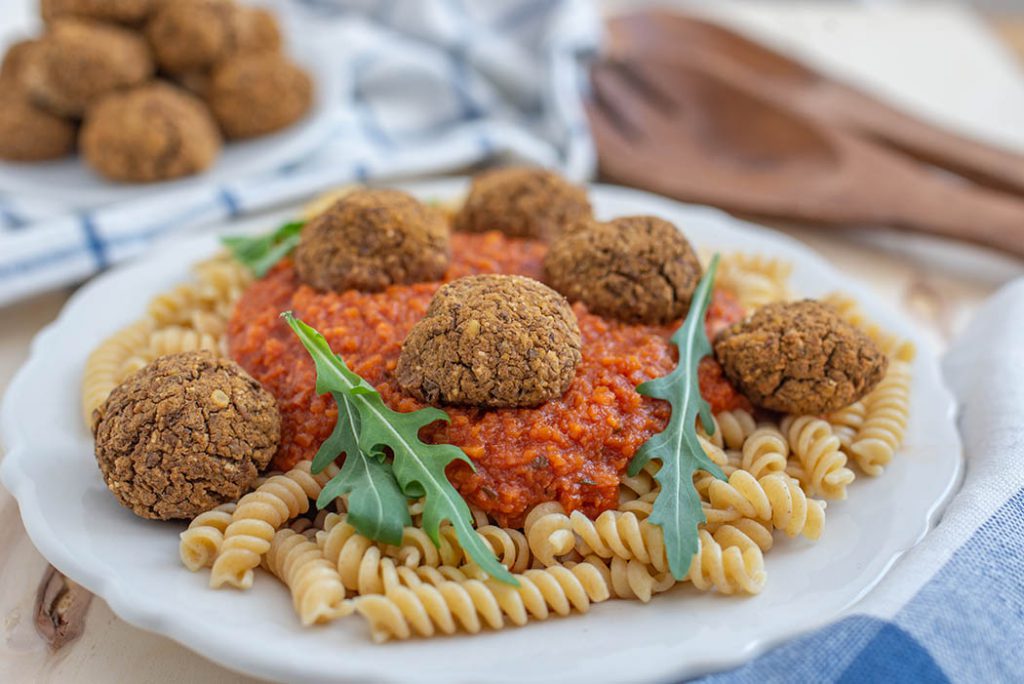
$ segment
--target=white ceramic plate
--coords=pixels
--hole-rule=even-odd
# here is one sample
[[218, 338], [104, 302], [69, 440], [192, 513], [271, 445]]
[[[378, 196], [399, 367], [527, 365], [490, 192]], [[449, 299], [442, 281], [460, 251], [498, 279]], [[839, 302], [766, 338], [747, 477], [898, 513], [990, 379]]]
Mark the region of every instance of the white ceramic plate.
[[[241, 141], [225, 141], [222, 152], [212, 167], [198, 175], [156, 183], [117, 183], [105, 179], [93, 171], [79, 155], [50, 161], [21, 163], [0, 161], [0, 192], [32, 198], [54, 201], [54, 188], [60, 188], [59, 203], [79, 208], [87, 208], [133, 199], [147, 195], [177, 191], [202, 185], [215, 184], [272, 170], [304, 157], [325, 139], [334, 123], [335, 103], [341, 101], [338, 78], [326, 70], [331, 61], [323, 56], [324, 47], [321, 42], [304, 40], [292, 33], [288, 45], [288, 55], [309, 72], [314, 82], [314, 101], [307, 115], [289, 127], [268, 135]], [[281, 28], [289, 36], [289, 23], [283, 15]]]
[[[766, 556], [768, 584], [760, 596], [745, 598], [703, 595], [684, 585], [646, 605], [617, 600], [595, 606], [589, 614], [495, 632], [379, 645], [371, 644], [365, 622], [354, 616], [320, 629], [301, 629], [285, 588], [269, 577], [260, 577], [250, 593], [207, 589], [208, 572], [190, 573], [178, 563], [179, 525], [143, 521], [120, 507], [104, 486], [92, 455], [92, 441], [80, 418], [78, 381], [88, 352], [107, 335], [141, 314], [150, 296], [185, 278], [190, 264], [217, 248], [213, 236], [163, 248], [151, 257], [99, 277], [75, 295], [55, 323], [36, 338], [31, 355], [5, 396], [0, 426], [9, 451], [0, 474], [20, 504], [23, 519], [34, 544], [57, 568], [105, 599], [128, 623], [169, 636], [222, 665], [259, 676], [291, 681], [457, 682], [525, 682], [664, 681], [737, 665], [784, 639], [834, 619], [872, 588], [898, 557], [923, 537], [955, 487], [961, 468], [961, 447], [954, 425], [954, 402], [941, 381], [936, 360], [924, 343], [914, 370], [912, 415], [905, 446], [880, 479], [860, 478], [850, 489], [848, 501], [829, 503], [825, 535], [819, 542], [782, 539]], [[652, 213], [676, 222], [701, 247], [754, 250], [791, 259], [796, 265], [794, 284], [798, 292], [814, 296], [839, 288], [854, 293], [877, 320], [900, 334], [918, 338], [903, 319], [795, 241], [706, 208], [686, 206], [644, 193], [598, 186], [591, 193], [599, 216]], [[462, 180], [412, 186], [422, 197], [451, 197], [462, 190]]]

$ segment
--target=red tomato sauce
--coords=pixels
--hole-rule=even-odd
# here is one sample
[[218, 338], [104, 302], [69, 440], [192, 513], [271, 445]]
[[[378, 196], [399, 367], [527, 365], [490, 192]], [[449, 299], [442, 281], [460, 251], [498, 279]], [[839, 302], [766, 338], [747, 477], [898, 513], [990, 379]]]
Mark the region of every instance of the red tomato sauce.
[[[505, 525], [518, 525], [532, 505], [553, 500], [592, 516], [617, 505], [619, 479], [637, 448], [666, 425], [671, 410], [667, 403], [638, 395], [637, 384], [673, 371], [677, 353], [667, 340], [679, 323], [663, 327], [629, 325], [595, 316], [579, 304], [574, 306], [582, 336], [582, 361], [566, 395], [535, 408], [490, 410], [444, 406], [452, 422], [429, 425], [420, 435], [427, 441], [459, 445], [476, 464], [475, 472], [463, 463], [449, 465], [448, 476], [463, 496]], [[278, 314], [287, 310], [319, 330], [350, 367], [376, 387], [386, 403], [396, 411], [413, 411], [423, 405], [402, 392], [393, 375], [403, 342], [410, 328], [421, 319], [439, 283], [393, 286], [378, 294], [355, 291], [320, 293], [300, 283], [288, 259], [243, 294], [229, 327], [229, 354], [276, 396], [282, 416], [281, 444], [271, 467], [285, 470], [300, 460], [312, 458], [321, 442], [331, 433], [337, 414], [333, 398], [315, 394], [315, 371], [310, 357]], [[499, 233], [452, 235], [453, 258], [445, 281], [476, 273], [515, 273], [540, 279], [545, 246], [538, 241], [510, 239]], [[725, 379], [716, 361], [707, 357], [699, 367], [700, 390], [715, 411], [749, 405]], [[744, 312], [729, 294], [716, 291], [706, 324], [710, 332], [741, 318]]]

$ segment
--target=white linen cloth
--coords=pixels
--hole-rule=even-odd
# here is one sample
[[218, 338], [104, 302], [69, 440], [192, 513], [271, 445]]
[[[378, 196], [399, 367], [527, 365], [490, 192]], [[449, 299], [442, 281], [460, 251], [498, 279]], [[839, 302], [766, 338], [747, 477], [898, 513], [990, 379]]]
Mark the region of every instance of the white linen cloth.
[[330, 131], [313, 153], [269, 173], [97, 207], [74, 207], [61, 203], [59, 188], [45, 203], [0, 194], [0, 304], [80, 280], [146, 249], [154, 240], [172, 233], [301, 199], [313, 193], [348, 182], [430, 174], [456, 170], [499, 155], [558, 169], [573, 179], [583, 179], [593, 171], [594, 157], [580, 95], [586, 83], [585, 61], [599, 46], [602, 23], [591, 3], [581, 0], [306, 0], [281, 4], [295, 37], [314, 45], [334, 83], [323, 90], [342, 94], [333, 107]]

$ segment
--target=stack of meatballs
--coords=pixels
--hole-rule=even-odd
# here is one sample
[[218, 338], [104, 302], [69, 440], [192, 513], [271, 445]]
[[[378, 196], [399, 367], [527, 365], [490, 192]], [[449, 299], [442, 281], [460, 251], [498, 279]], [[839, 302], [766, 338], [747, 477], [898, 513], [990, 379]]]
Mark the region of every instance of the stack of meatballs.
[[275, 17], [265, 10], [238, 4], [232, 0], [41, 0], [40, 9], [47, 28], [41, 37], [16, 42], [7, 50], [0, 72], [0, 159], [23, 162], [57, 159], [79, 150], [92, 169], [110, 180], [122, 182], [153, 182], [196, 174], [214, 164], [225, 140], [262, 136], [288, 126], [304, 116], [312, 104], [313, 84], [308, 74], [282, 54], [280, 31]]
[[[560, 397], [569, 389], [585, 353], [573, 302], [590, 312], [625, 325], [667, 326], [685, 317], [704, 269], [690, 243], [672, 223], [653, 216], [629, 216], [601, 222], [594, 217], [585, 189], [540, 168], [495, 169], [476, 177], [463, 208], [453, 217], [453, 229], [468, 232], [500, 231], [508, 235], [548, 242], [543, 264], [544, 283], [519, 275], [483, 274], [458, 278], [439, 286], [422, 318], [404, 339], [394, 372], [402, 391], [426, 404], [487, 409], [532, 407]], [[107, 484], [123, 505], [146, 518], [188, 518], [244, 494], [272, 458], [280, 438], [280, 418], [274, 397], [234, 362], [192, 352], [160, 358], [118, 386], [96, 415], [96, 455]], [[766, 305], [714, 336], [714, 356], [728, 380], [757, 410], [802, 415], [827, 413], [857, 401], [873, 389], [885, 374], [888, 361], [871, 339], [821, 302], [805, 300]], [[300, 282], [319, 291], [382, 291], [390, 286], [443, 280], [451, 260], [449, 222], [440, 210], [398, 190], [362, 188], [346, 194], [305, 226], [293, 257]]]

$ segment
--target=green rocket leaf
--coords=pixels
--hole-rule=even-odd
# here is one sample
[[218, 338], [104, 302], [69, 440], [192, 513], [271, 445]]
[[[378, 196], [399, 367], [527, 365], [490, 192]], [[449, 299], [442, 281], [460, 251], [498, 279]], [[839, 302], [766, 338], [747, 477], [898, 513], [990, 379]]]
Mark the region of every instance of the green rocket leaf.
[[[333, 387], [327, 374], [320, 372], [318, 367], [317, 391], [321, 393], [330, 391], [337, 404], [338, 416], [333, 432], [321, 445], [312, 463], [312, 472], [319, 473], [341, 454], [345, 454], [345, 460], [339, 473], [327, 483], [317, 500], [317, 508], [324, 508], [341, 495], [348, 494], [347, 519], [362, 536], [396, 545], [401, 543], [404, 526], [411, 524], [406, 498], [402, 493], [389, 466], [380, 457], [368, 454], [359, 449], [358, 436], [360, 427], [358, 411], [344, 391], [331, 391], [328, 387]], [[338, 363], [345, 364], [339, 357]]]
[[[473, 464], [462, 450], [452, 444], [428, 444], [418, 438], [420, 429], [438, 420], [448, 420], [447, 413], [435, 408], [426, 408], [408, 413], [395, 412], [385, 405], [377, 390], [347, 367], [339, 355], [333, 354], [323, 335], [285, 311], [283, 316], [313, 359], [317, 369], [317, 391], [343, 394], [346, 403], [359, 418], [354, 424], [350, 413], [345, 419], [350, 424], [345, 428], [337, 427], [325, 443], [354, 449], [349, 437], [339, 437], [339, 430], [358, 435], [358, 453], [363, 454], [367, 463], [374, 462], [390, 470], [405, 496], [424, 497], [423, 528], [435, 545], [440, 546], [439, 527], [447, 519], [456, 531], [460, 546], [484, 572], [501, 581], [516, 585], [517, 581], [497, 559], [489, 545], [475, 532], [469, 507], [448, 480], [444, 470], [454, 459]], [[399, 512], [393, 502], [378, 512], [382, 522], [402, 515], [408, 520], [407, 504], [403, 497]], [[388, 453], [392, 458], [391, 464], [383, 460]], [[339, 426], [343, 419], [339, 403]], [[324, 457], [319, 451], [317, 457], [323, 462]]]
[[226, 236], [221, 239], [222, 244], [228, 248], [236, 259], [244, 265], [257, 277], [263, 277], [277, 263], [291, 252], [298, 244], [305, 221], [288, 222], [272, 232], [254, 236]]
[[680, 352], [677, 367], [669, 374], [641, 384], [636, 390], [641, 394], [671, 402], [672, 412], [668, 425], [642, 445], [631, 460], [628, 473], [635, 476], [652, 458], [660, 461], [661, 467], [656, 476], [661, 487], [648, 520], [662, 527], [666, 551], [671, 572], [680, 581], [686, 576], [692, 560], [698, 549], [698, 525], [706, 520], [702, 510], [700, 497], [693, 484], [693, 475], [698, 470], [703, 470], [720, 479], [725, 479], [722, 470], [709, 459], [698, 441], [696, 423], [698, 415], [706, 433], [713, 434], [714, 426], [709, 405], [701, 396], [698, 379], [698, 363], [713, 351], [706, 334], [704, 320], [709, 305], [718, 259], [716, 254], [695, 291], [685, 321], [670, 339]]

